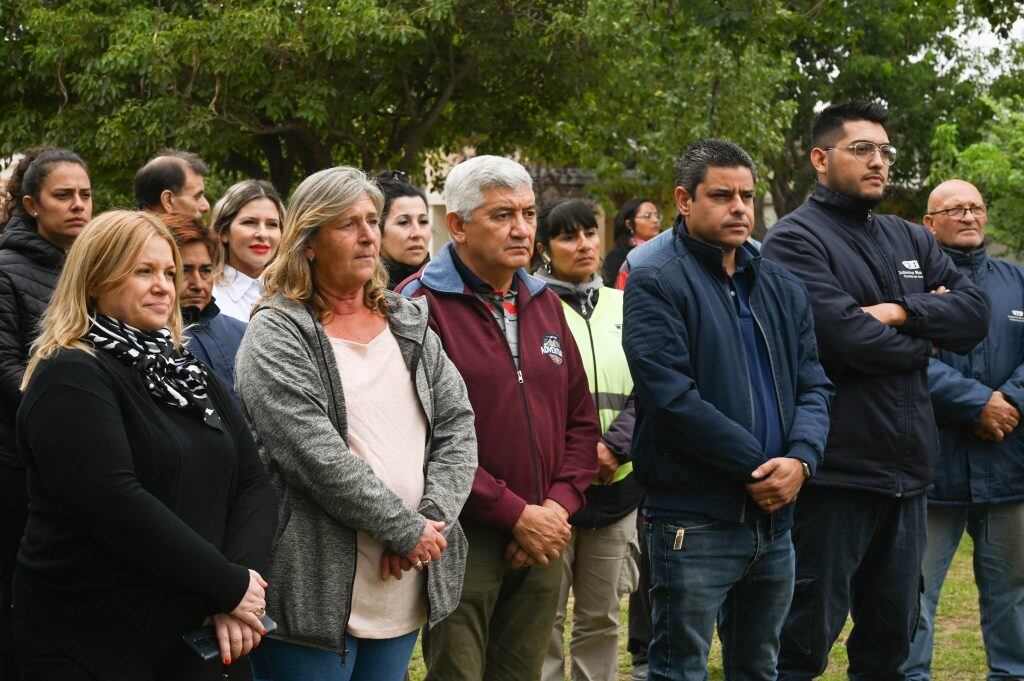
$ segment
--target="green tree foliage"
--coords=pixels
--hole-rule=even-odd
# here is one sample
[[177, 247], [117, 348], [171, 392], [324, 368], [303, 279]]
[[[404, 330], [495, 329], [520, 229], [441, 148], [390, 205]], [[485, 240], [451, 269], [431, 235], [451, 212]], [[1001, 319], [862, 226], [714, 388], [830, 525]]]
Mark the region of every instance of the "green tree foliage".
[[[776, 97], [794, 102], [797, 110], [785, 135], [786, 139], [769, 160], [772, 171], [772, 193], [779, 215], [793, 209], [803, 200], [814, 179], [809, 163], [809, 127], [815, 112], [820, 105], [855, 98], [881, 100], [888, 105], [892, 114], [889, 135], [901, 152], [891, 177], [896, 188], [918, 190], [921, 178], [927, 177], [931, 159], [931, 142], [936, 126], [943, 122], [960, 122], [966, 134], [976, 134], [977, 102], [985, 84], [969, 75], [974, 62], [968, 46], [955, 30], [992, 24], [1005, 31], [1021, 13], [1019, 3], [994, 0], [972, 3], [950, 0], [859, 0], [852, 2], [797, 0], [791, 3], [789, 17], [783, 23], [798, 76], [787, 81]], [[914, 210], [923, 207], [922, 198], [916, 197]]]
[[942, 124], [936, 131], [932, 145], [933, 152], [940, 160], [933, 165], [930, 185], [952, 178], [966, 179], [978, 187], [990, 209], [988, 228], [990, 234], [1019, 254], [1024, 254], [1024, 99], [1016, 97], [996, 101], [989, 100], [989, 105], [994, 113], [993, 118], [984, 126], [980, 140], [962, 149], [956, 147], [957, 132], [955, 124]]
[[593, 48], [572, 19], [582, 11], [583, 0], [233, 0], [214, 3], [167, 0], [143, 4], [132, 0], [0, 0], [0, 15], [7, 37], [0, 44], [0, 73], [6, 92], [0, 103], [0, 155], [43, 141], [72, 146], [92, 162], [101, 187], [123, 199], [132, 171], [161, 146], [178, 146], [199, 151], [224, 175], [268, 176], [285, 191], [304, 175], [335, 163], [347, 162], [367, 168], [419, 169], [427, 151], [470, 144], [482, 151], [510, 152], [532, 134], [534, 121], [585, 89]]
[[774, 45], [767, 45], [745, 33], [745, 27], [775, 20], [775, 9], [739, 3], [728, 7], [715, 3], [655, 2], [646, 0], [619, 0], [612, 3], [590, 2], [587, 35], [600, 37], [601, 58], [594, 84], [580, 98], [568, 100], [551, 125], [540, 126], [536, 137], [529, 141], [531, 155], [584, 168], [594, 174], [593, 191], [614, 203], [639, 194], [670, 200], [673, 184], [673, 160], [690, 142], [706, 136], [726, 137], [739, 143], [760, 160], [783, 143], [783, 133], [796, 109], [792, 103], [774, 96], [791, 75], [792, 57]]
[[[285, 192], [306, 174], [335, 163], [420, 172], [426, 162], [472, 146], [478, 153], [521, 154], [532, 162], [580, 167], [591, 174], [593, 190], [610, 204], [636, 192], [669, 197], [672, 158], [691, 141], [710, 134], [735, 139], [751, 152], [763, 170], [762, 190], [770, 190], [780, 214], [798, 205], [813, 181], [807, 161], [807, 128], [817, 106], [854, 96], [887, 101], [895, 114], [891, 132], [902, 153], [893, 180], [916, 191], [929, 171], [936, 124], [956, 123], [958, 149], [974, 143], [991, 112], [978, 102], [987, 84], [968, 76], [969, 53], [951, 30], [989, 20], [1003, 33], [1023, 9], [1016, 0], [345, 0], [153, 0], [0, 0], [0, 82], [0, 157], [41, 142], [72, 146], [90, 162], [102, 205], [128, 203], [132, 172], [161, 146], [176, 146], [200, 152], [215, 167], [213, 190], [242, 176], [268, 177]], [[1019, 94], [1019, 81], [997, 81], [999, 98]]]

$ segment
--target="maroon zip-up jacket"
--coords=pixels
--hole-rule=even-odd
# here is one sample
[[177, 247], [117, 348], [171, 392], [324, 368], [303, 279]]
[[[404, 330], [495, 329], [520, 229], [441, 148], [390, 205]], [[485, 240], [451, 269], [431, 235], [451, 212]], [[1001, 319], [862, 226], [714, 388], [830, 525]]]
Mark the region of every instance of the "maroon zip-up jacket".
[[596, 446], [601, 433], [580, 354], [565, 320], [560, 301], [542, 282], [519, 269], [517, 294], [520, 370], [516, 369], [506, 338], [489, 311], [465, 284], [453, 260], [452, 245], [448, 243], [424, 270], [398, 286], [399, 293], [412, 297], [425, 296], [429, 301], [429, 325], [439, 336], [446, 351], [464, 379], [475, 414], [478, 449], [478, 466], [470, 495], [461, 514], [462, 523], [469, 527], [496, 527], [511, 532], [526, 504], [542, 504], [547, 497], [561, 504], [571, 515], [584, 505], [584, 492], [597, 474]]

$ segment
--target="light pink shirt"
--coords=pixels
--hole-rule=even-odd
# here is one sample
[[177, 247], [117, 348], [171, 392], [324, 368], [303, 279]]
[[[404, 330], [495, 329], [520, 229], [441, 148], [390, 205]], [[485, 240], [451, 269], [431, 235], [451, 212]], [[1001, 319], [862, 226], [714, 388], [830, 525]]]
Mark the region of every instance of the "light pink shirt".
[[[396, 495], [414, 509], [420, 504], [424, 490], [424, 455], [426, 443], [427, 423], [406, 364], [396, 340], [387, 325], [382, 333], [366, 344], [332, 338], [331, 343], [337, 360], [345, 397], [350, 447]], [[393, 638], [415, 631], [426, 622], [425, 574], [414, 569], [404, 573], [402, 581], [391, 578], [384, 582], [380, 578], [380, 561], [384, 546], [360, 530], [357, 534], [358, 554], [348, 630], [353, 636], [371, 639]]]

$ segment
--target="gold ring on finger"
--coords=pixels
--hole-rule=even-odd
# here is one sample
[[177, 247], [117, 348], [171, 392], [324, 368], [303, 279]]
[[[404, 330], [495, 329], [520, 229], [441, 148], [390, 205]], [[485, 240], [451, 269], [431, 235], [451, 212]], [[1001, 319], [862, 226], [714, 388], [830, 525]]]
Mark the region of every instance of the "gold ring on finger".
[[262, 606], [258, 606], [253, 612], [257, 615], [256, 616], [261, 618], [265, 616], [266, 612], [265, 608]]
[[772, 505], [774, 503], [772, 498], [769, 498], [766, 500], [768, 505]]

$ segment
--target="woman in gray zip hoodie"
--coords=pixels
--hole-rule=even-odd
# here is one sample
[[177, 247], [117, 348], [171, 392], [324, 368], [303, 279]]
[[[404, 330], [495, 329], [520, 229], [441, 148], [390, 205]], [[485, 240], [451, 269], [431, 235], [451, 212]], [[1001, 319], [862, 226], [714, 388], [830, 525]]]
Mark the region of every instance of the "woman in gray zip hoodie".
[[291, 198], [278, 258], [266, 274], [267, 295], [254, 312], [236, 359], [237, 390], [280, 501], [279, 527], [269, 560], [267, 610], [279, 626], [252, 658], [255, 679], [281, 681], [308, 679], [399, 681], [406, 670], [421, 624], [435, 625], [453, 611], [459, 600], [468, 545], [457, 519], [476, 473], [476, 443], [472, 412], [463, 381], [427, 324], [427, 305], [386, 292], [387, 275], [379, 259], [380, 232], [376, 223], [384, 200], [378, 188], [358, 169], [339, 167], [318, 172], [301, 183]]

